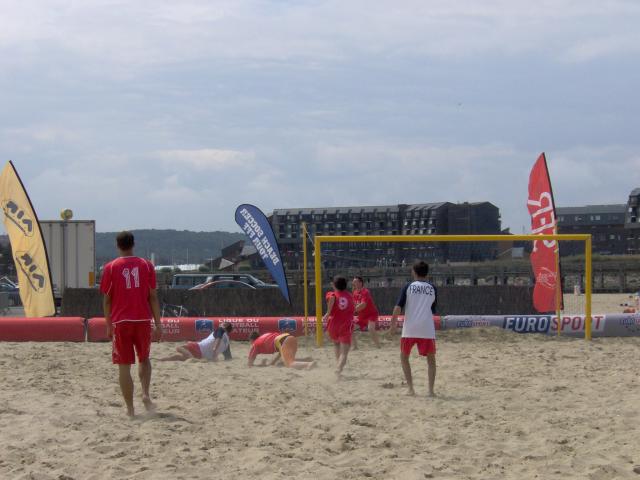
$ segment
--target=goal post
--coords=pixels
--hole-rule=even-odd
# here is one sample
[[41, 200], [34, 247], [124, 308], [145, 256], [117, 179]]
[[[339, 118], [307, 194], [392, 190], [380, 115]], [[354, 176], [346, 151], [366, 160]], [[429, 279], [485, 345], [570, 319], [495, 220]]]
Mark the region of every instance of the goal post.
[[[332, 243], [360, 243], [377, 242], [400, 243], [435, 242], [483, 242], [542, 241], [546, 240], [553, 241], [575, 241], [584, 242], [584, 256], [585, 260], [584, 281], [585, 304], [584, 308], [585, 324], [585, 340], [591, 340], [592, 325], [591, 306], [592, 284], [592, 243], [590, 234], [523, 234], [521, 235], [365, 235], [335, 236], [315, 236], [314, 241], [315, 306], [316, 310], [316, 340], [317, 346], [322, 346], [323, 342], [322, 319], [323, 304], [322, 299], [322, 256], [321, 249], [323, 244]], [[305, 261], [304, 267], [306, 272], [307, 265]], [[303, 288], [307, 289], [306, 283]]]

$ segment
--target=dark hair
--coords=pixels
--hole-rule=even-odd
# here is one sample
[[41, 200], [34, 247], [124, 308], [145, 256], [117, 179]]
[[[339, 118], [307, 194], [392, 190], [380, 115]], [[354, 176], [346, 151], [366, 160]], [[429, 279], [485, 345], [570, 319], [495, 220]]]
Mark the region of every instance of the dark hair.
[[117, 235], [116, 240], [117, 245], [120, 250], [125, 251], [132, 249], [134, 246], [134, 237], [132, 233], [128, 231], [122, 231]]
[[232, 324], [228, 322], [224, 322], [222, 325], [222, 328], [228, 333], [230, 333], [233, 329], [233, 328]]
[[337, 290], [342, 291], [346, 290], [347, 286], [347, 281], [345, 277], [341, 276], [335, 276], [333, 279], [333, 285]]
[[253, 331], [249, 336], [250, 341], [255, 341], [260, 335], [258, 331]]
[[422, 277], [426, 277], [429, 271], [429, 266], [426, 262], [422, 261], [419, 261], [413, 264], [413, 270], [417, 276]]
[[363, 277], [359, 276], [355, 276], [352, 278], [359, 280], [364, 286], [364, 281]]

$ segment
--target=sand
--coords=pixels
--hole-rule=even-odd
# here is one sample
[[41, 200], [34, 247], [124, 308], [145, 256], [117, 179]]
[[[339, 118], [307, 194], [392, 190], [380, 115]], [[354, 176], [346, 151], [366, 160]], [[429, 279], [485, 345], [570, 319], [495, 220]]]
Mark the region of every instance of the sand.
[[[532, 335], [519, 335], [494, 329], [440, 332], [438, 343], [437, 399], [426, 398], [426, 363], [416, 356], [411, 358], [418, 396], [409, 398], [403, 385], [396, 338], [386, 339], [380, 351], [364, 339], [359, 350], [351, 353], [343, 381], [336, 383], [332, 348], [315, 348], [302, 339], [302, 352], [319, 360], [319, 367], [307, 373], [280, 368], [246, 368], [247, 343], [233, 342], [234, 361], [215, 363], [198, 361], [154, 363], [153, 390], [159, 408], [155, 414], [143, 414], [141, 400], [135, 398], [139, 416], [131, 421], [126, 417], [108, 344], [0, 343], [1, 388], [0, 395], [0, 479], [259, 479], [284, 478], [308, 479], [363, 478], [386, 479], [613, 479], [640, 478], [632, 469], [639, 464], [640, 338], [612, 338], [585, 340]], [[176, 344], [162, 343], [153, 345], [152, 359], [171, 353]], [[615, 299], [605, 308], [622, 311]]]
[[[596, 294], [592, 295], [592, 313], [622, 313], [626, 307], [638, 308], [638, 305], [636, 295], [619, 293], [621, 294]], [[565, 294], [565, 300], [575, 296]], [[585, 296], [581, 294], [578, 298], [583, 302]]]

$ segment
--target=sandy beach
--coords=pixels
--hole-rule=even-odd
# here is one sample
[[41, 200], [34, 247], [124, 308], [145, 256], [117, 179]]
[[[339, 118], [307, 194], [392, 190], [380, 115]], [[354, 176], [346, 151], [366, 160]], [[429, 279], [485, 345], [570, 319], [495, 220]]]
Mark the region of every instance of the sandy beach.
[[[335, 382], [332, 347], [316, 348], [301, 338], [302, 352], [319, 360], [318, 368], [305, 373], [281, 368], [246, 368], [247, 343], [233, 342], [233, 361], [216, 363], [198, 361], [154, 363], [153, 391], [158, 407], [156, 414], [144, 414], [137, 398], [138, 417], [127, 419], [117, 385], [117, 370], [110, 362], [110, 344], [34, 343], [0, 343], [2, 386], [0, 393], [0, 479], [131, 479], [280, 478], [312, 479], [359, 478], [390, 479], [568, 479], [611, 479], [640, 478], [633, 470], [640, 462], [637, 438], [640, 425], [639, 338], [600, 338], [588, 343], [583, 340], [540, 335], [519, 335], [494, 329], [440, 332], [438, 343], [437, 399], [426, 399], [426, 364], [414, 353], [412, 360], [418, 397], [406, 397], [396, 338], [387, 338], [379, 351], [364, 338], [360, 349], [351, 353], [343, 381]], [[176, 344], [162, 343], [153, 345], [153, 360], [172, 352]], [[609, 310], [621, 311], [628, 294], [603, 303]]]

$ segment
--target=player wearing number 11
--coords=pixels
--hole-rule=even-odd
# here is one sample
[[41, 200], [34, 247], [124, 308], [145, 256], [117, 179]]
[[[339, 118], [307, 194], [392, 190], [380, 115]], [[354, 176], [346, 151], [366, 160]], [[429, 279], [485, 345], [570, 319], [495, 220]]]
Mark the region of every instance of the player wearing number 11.
[[[155, 271], [154, 267], [149, 261], [133, 255], [134, 237], [130, 232], [124, 231], [118, 234], [116, 241], [120, 257], [104, 265], [100, 288], [104, 295], [103, 304], [108, 336], [113, 339], [112, 348], [112, 361], [119, 366], [119, 382], [129, 417], [134, 415], [133, 395], [134, 387], [130, 371], [131, 364], [135, 363], [136, 353], [138, 360], [138, 372], [142, 389], [142, 400], [147, 410], [155, 408], [150, 396], [151, 364], [149, 359], [151, 339], [159, 340], [161, 335], [160, 310], [157, 296]], [[154, 321], [152, 331], [151, 317]]]

